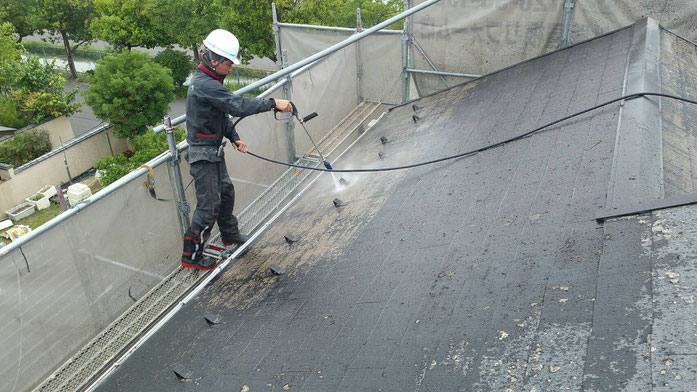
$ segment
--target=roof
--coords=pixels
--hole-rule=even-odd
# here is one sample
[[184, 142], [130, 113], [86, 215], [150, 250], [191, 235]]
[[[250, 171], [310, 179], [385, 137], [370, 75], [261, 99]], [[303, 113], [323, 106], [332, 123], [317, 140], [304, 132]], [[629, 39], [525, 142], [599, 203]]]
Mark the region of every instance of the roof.
[[[202, 390], [211, 391], [264, 390], [454, 390], [604, 390], [681, 390], [697, 384], [697, 337], [694, 333], [697, 274], [694, 267], [695, 206], [668, 208], [672, 199], [695, 191], [695, 108], [670, 99], [639, 98], [582, 115], [530, 137], [462, 159], [404, 171], [344, 176], [351, 184], [338, 191], [331, 176], [323, 175], [260, 237], [246, 255], [218, 277], [103, 382], [97, 390]], [[633, 91], [654, 89], [694, 98], [697, 81], [695, 46], [663, 29], [650, 19], [589, 41], [525, 62], [391, 111], [333, 166], [337, 168], [395, 166], [463, 152], [515, 136], [540, 125]], [[598, 221], [595, 217], [617, 210], [630, 210], [659, 199], [666, 203], [663, 209]], [[210, 312], [221, 317], [220, 324], [208, 325], [203, 316]], [[190, 381], [180, 382], [172, 370], [190, 372]], [[278, 264], [286, 274], [270, 275], [270, 265]], [[331, 203], [337, 196], [349, 204], [338, 209]], [[301, 239], [292, 245], [283, 240], [288, 233]], [[392, 140], [383, 146], [379, 136]]]

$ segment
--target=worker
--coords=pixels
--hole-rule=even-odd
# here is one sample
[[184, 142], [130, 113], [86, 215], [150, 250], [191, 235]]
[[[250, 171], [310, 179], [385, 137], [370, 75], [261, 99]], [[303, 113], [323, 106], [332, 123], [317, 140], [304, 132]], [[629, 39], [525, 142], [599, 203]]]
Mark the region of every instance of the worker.
[[223, 243], [226, 247], [243, 244], [248, 238], [239, 231], [238, 220], [233, 214], [235, 191], [227, 171], [223, 149], [223, 137], [229, 139], [234, 150], [243, 153], [247, 152], [247, 146], [240, 138], [234, 127], [231, 116], [241, 117], [268, 111], [292, 112], [292, 105], [289, 100], [248, 98], [232, 94], [223, 84], [224, 79], [232, 70], [233, 63], [240, 64], [238, 59], [239, 43], [236, 37], [227, 30], [217, 29], [211, 32], [203, 42], [205, 48], [201, 53], [201, 62], [198, 66], [188, 90], [186, 106], [186, 125], [189, 150], [186, 157], [195, 185], [197, 204], [192, 220], [191, 226], [185, 235], [181, 263], [183, 267], [207, 270], [216, 266], [216, 261], [208, 257], [203, 257], [204, 247], [211, 233], [213, 226], [217, 221]]

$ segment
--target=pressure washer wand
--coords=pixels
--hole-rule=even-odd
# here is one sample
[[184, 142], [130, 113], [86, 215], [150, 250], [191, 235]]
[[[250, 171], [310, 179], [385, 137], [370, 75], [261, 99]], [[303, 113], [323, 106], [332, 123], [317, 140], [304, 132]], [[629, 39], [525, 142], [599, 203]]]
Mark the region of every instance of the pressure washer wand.
[[311, 141], [314, 147], [318, 153], [325, 167], [329, 170], [333, 170], [333, 169], [329, 162], [325, 158], [311, 136], [304, 123], [318, 116], [319, 115], [315, 112], [312, 113], [303, 118], [299, 116], [297, 109], [293, 103], [291, 103], [293, 110], [293, 116], [295, 117], [302, 127]]
[[318, 115], [315, 111], [304, 118], [299, 117], [296, 113], [296, 118], [310, 139], [319, 155], [325, 167], [329, 170], [334, 170], [330, 164], [324, 157], [316, 144], [310, 135], [304, 123], [309, 120], [318, 116]]

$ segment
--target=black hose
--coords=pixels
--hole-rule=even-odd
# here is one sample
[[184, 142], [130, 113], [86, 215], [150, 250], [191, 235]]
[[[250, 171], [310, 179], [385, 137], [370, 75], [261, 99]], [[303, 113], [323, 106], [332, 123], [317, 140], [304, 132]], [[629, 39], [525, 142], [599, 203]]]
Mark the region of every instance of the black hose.
[[470, 151], [429, 161], [401, 166], [382, 168], [354, 169], [334, 169], [330, 170], [322, 167], [314, 167], [292, 164], [264, 157], [248, 151], [248, 154], [265, 161], [285, 166], [304, 169], [326, 172], [337, 172], [341, 173], [362, 172], [380, 172], [406, 169], [433, 164], [445, 161], [459, 158], [483, 152], [530, 136], [543, 130], [543, 129], [586, 113], [622, 100], [630, 100], [646, 96], [655, 96], [673, 99], [692, 104], [697, 105], [697, 101], [668, 94], [645, 92], [627, 95], [605, 102], [595, 106], [559, 119], [512, 138]]

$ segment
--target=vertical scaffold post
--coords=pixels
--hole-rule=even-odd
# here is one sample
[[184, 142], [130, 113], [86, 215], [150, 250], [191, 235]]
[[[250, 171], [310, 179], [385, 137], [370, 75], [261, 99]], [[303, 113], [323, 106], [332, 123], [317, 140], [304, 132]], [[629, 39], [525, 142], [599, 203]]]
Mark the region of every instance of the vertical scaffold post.
[[[357, 103], [359, 104], [363, 101], [362, 86], [362, 78], [363, 70], [361, 57], [360, 52], [360, 41], [357, 40], [355, 50], [356, 50], [357, 70]], [[361, 9], [357, 7], [356, 22], [356, 33], [362, 32], [362, 26]]]
[[177, 147], [172, 125], [171, 117], [167, 114], [163, 119], [164, 129], [167, 137], [169, 152], [170, 150], [171, 158], [169, 164], [174, 175], [176, 198], [180, 226], [183, 236], [190, 227], [190, 222], [189, 217], [190, 211], [190, 207], [186, 200], [185, 191], [179, 163], [180, 161], [180, 155]]
[[282, 69], [282, 56], [280, 38], [280, 28], [278, 25], [277, 13], [275, 3], [272, 3], [273, 32], [274, 36], [276, 53], [276, 62], [278, 70]]
[[[280, 30], [275, 3], [272, 3], [273, 30], [276, 48], [277, 66], [279, 70], [286, 68], [288, 66], [287, 57], [287, 52], [283, 50], [281, 45]], [[288, 147], [288, 162], [291, 163], [295, 162], [296, 158], [296, 151], [294, 133], [294, 123], [292, 118], [286, 120], [285, 124]], [[291, 101], [291, 83], [292, 79], [289, 73], [287, 77], [287, 83], [283, 85], [284, 98]]]
[[570, 33], [571, 23], [573, 17], [573, 13], [575, 6], [575, 0], [566, 0], [564, 4], [563, 22], [562, 29], [562, 34], [560, 47], [564, 48], [568, 46], [569, 37]]
[[[286, 129], [288, 148], [288, 162], [292, 163], [296, 161], [296, 148], [295, 143], [294, 130], [295, 124], [292, 117], [288, 117], [286, 120]], [[283, 88], [284, 94], [284, 98], [288, 100], [292, 100], [292, 81], [291, 74], [288, 74], [287, 79], [287, 83], [284, 84]], [[287, 50], [282, 50], [282, 64], [283, 68], [289, 67], [288, 66]]]
[[[408, 102], [409, 98], [409, 80], [410, 76], [408, 70], [408, 47], [409, 43], [408, 22], [408, 17], [403, 18], [402, 48], [402, 83], [403, 87], [402, 96], [402, 103]], [[407, 11], [409, 8], [409, 0], [403, 0], [404, 7], [404, 11]]]

